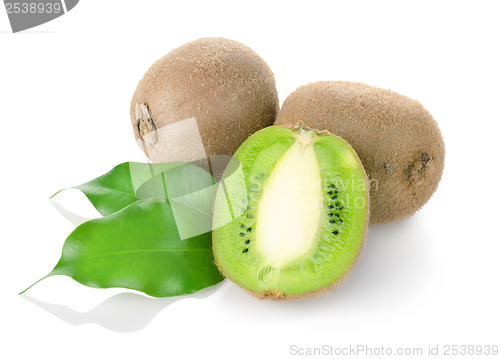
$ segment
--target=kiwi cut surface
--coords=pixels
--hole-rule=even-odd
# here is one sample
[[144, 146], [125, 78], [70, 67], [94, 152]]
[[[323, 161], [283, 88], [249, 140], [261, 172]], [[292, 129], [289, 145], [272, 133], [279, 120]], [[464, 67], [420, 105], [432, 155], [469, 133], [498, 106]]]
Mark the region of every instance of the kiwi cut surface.
[[368, 204], [367, 181], [363, 167], [357, 155], [350, 145], [340, 138], [326, 133], [310, 130], [300, 125], [293, 128], [273, 126], [259, 131], [245, 141], [235, 154], [227, 168], [220, 184], [214, 207], [213, 228], [213, 247], [215, 259], [222, 273], [240, 286], [259, 297], [279, 300], [305, 297], [323, 293], [339, 284], [352, 267], [362, 246], [368, 218]]
[[301, 119], [309, 127], [325, 129], [349, 142], [358, 154], [370, 180], [370, 222], [375, 223], [386, 223], [395, 221], [412, 215], [428, 201], [438, 187], [444, 167], [445, 155], [445, 146], [439, 127], [429, 112], [417, 101], [391, 91], [377, 88], [360, 83], [340, 81], [320, 81], [300, 87], [286, 98], [276, 120], [276, 125], [292, 125]]

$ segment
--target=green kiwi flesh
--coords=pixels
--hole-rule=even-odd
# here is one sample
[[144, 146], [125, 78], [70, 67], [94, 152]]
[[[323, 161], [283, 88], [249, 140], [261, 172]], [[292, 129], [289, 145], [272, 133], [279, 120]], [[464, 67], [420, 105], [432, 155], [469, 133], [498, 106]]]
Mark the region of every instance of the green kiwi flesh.
[[369, 213], [367, 180], [363, 167], [356, 153], [350, 145], [342, 139], [324, 132], [308, 129], [300, 124], [293, 128], [273, 126], [260, 130], [245, 141], [237, 151], [226, 169], [218, 190], [214, 207], [213, 222], [213, 250], [217, 265], [224, 275], [257, 297], [281, 300], [317, 295], [335, 287], [345, 278], [355, 262], [362, 246]]

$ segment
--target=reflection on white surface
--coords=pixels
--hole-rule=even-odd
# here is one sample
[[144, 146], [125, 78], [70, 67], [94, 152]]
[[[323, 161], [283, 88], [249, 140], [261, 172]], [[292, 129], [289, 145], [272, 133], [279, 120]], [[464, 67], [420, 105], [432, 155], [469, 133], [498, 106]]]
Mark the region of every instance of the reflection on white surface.
[[77, 226], [91, 219], [98, 218], [102, 216], [92, 205], [84, 194], [79, 189], [69, 188], [57, 194], [54, 198], [50, 199], [50, 202], [55, 209], [67, 220], [74, 225]]
[[335, 318], [341, 323], [345, 321], [351, 322], [360, 315], [382, 316], [386, 313], [396, 310], [418, 300], [420, 295], [427, 292], [422, 288], [431, 281], [433, 266], [433, 258], [426, 242], [421, 239], [428, 235], [423, 219], [416, 216], [394, 224], [373, 226], [369, 230], [366, 245], [356, 267], [346, 282], [336, 290], [324, 296], [309, 299], [284, 302], [276, 302], [254, 298], [235, 284], [227, 280], [191, 295], [167, 298], [154, 298], [135, 293], [120, 293], [106, 299], [88, 311], [77, 311], [65, 305], [52, 304], [27, 296], [22, 297], [71, 325], [76, 326], [92, 322], [115, 332], [135, 332], [146, 328], [161, 311], [170, 305], [184, 299], [208, 299], [216, 305], [215, 312], [224, 317], [236, 316], [242, 320], [246, 318], [250, 321], [266, 321], [273, 318], [284, 323], [301, 318], [314, 318], [315, 313], [332, 320]]
[[[320, 312], [332, 314], [336, 313], [340, 316], [349, 316], [362, 313], [371, 314], [379, 314], [399, 308], [417, 299], [422, 291], [422, 287], [431, 281], [433, 262], [431, 251], [426, 241], [421, 239], [429, 236], [423, 219], [416, 216], [393, 224], [371, 226], [368, 231], [365, 246], [355, 267], [348, 279], [338, 288], [332, 292], [316, 298], [279, 303], [254, 299], [234, 284], [226, 287], [219, 304], [226, 310], [240, 312], [243, 306], [257, 305], [262, 307], [261, 316], [274, 315], [282, 311], [284, 315], [289, 315], [291, 308], [296, 315], [309, 315], [313, 312]], [[299, 307], [305, 311], [295, 311]]]
[[146, 327], [163, 309], [180, 300], [188, 298], [202, 299], [210, 296], [216, 292], [220, 285], [216, 285], [190, 295], [164, 298], [155, 298], [140, 294], [127, 292], [114, 295], [105, 300], [90, 310], [83, 312], [75, 310], [66, 305], [54, 304], [48, 303], [26, 295], [21, 296], [25, 299], [71, 325], [76, 326], [89, 323], [97, 324], [107, 329], [118, 332], [136, 332]]

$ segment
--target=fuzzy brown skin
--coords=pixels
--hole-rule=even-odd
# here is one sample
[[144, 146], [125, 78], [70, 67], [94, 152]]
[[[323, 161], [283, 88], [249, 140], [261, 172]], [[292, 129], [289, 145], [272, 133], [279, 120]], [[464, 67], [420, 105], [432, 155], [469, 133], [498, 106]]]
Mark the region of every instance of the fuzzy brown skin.
[[[368, 222], [369, 224], [371, 214], [370, 209], [370, 196], [367, 196], [366, 203], [367, 210], [364, 229], [363, 236], [359, 249], [353, 262], [343, 275], [331, 284], [328, 286], [315, 291], [299, 294], [287, 295], [279, 291], [254, 292], [240, 286], [240, 288], [244, 289], [246, 292], [259, 299], [264, 299], [276, 301], [298, 300], [316, 297], [326, 294], [336, 289], [345, 282], [354, 269], [364, 247], [366, 240], [368, 228]], [[296, 129], [300, 126], [304, 127], [308, 130], [313, 130], [310, 128], [301, 121], [294, 124], [288, 124], [280, 125], [292, 129]], [[216, 260], [215, 263], [222, 275], [231, 280], [222, 270]], [[317, 130], [321, 134], [333, 135], [329, 130]], [[363, 168], [363, 170], [365, 176], [366, 188], [368, 188], [369, 182], [367, 175]]]
[[358, 83], [340, 81], [334, 82], [324, 82], [314, 83], [300, 87], [285, 100], [275, 124], [280, 125], [297, 123], [300, 119], [311, 128], [326, 129], [350, 143], [359, 156], [370, 180], [371, 223], [388, 223], [404, 218], [413, 214], [428, 201], [437, 188], [443, 172], [445, 152], [444, 142], [437, 124], [427, 110], [418, 102], [393, 92]]
[[[193, 41], [175, 49], [154, 63], [141, 80], [132, 98], [130, 112], [135, 136], [141, 148], [153, 162], [165, 162], [191, 160], [188, 147], [179, 146], [179, 151], [166, 150], [166, 145], [160, 136], [158, 141], [145, 141], [143, 136], [178, 121], [190, 118], [196, 118], [206, 155], [232, 155], [244, 140], [259, 129], [272, 125], [276, 118], [279, 105], [274, 76], [268, 65], [251, 49], [235, 41], [221, 38], [204, 38]], [[138, 123], [136, 116], [136, 104], [144, 104], [151, 117], [150, 124]]]

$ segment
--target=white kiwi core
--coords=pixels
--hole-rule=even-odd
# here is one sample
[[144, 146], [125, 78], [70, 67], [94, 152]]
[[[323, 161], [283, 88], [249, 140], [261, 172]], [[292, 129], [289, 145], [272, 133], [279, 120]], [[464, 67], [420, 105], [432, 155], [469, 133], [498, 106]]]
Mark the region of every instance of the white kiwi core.
[[269, 264], [275, 267], [282, 267], [308, 252], [313, 245], [317, 234], [323, 209], [321, 178], [319, 165], [311, 141], [311, 133], [301, 132], [297, 143], [291, 146], [279, 161], [273, 171], [268, 181], [265, 182], [262, 195], [257, 213], [256, 242], [257, 249]]

